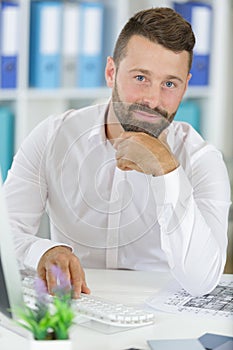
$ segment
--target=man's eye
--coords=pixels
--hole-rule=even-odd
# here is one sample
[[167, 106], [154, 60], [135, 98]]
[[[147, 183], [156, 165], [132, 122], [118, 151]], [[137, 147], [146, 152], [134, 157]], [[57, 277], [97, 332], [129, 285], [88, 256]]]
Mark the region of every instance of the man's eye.
[[169, 88], [174, 87], [174, 83], [170, 81], [168, 81], [164, 84], [167, 85], [165, 86]]
[[137, 75], [136, 78], [136, 80], [141, 82], [145, 80], [145, 77], [142, 75]]

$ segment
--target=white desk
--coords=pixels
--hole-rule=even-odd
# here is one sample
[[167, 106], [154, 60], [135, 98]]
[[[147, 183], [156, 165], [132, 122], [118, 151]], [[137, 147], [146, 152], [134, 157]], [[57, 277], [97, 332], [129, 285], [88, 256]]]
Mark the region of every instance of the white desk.
[[[162, 313], [156, 311], [156, 323], [150, 326], [137, 328], [131, 330], [113, 334], [105, 334], [80, 326], [75, 326], [71, 334], [74, 341], [73, 350], [121, 350], [133, 347], [141, 349], [149, 349], [146, 340], [151, 339], [196, 338], [207, 332], [211, 332], [226, 335], [233, 336], [233, 325], [231, 320], [223, 319], [202, 318], [199, 316], [192, 316]], [[93, 294], [116, 301], [123, 302], [129, 304], [142, 304], [145, 298], [153, 294], [164, 286], [171, 278], [168, 274], [155, 272], [149, 272], [117, 270], [95, 270], [91, 269], [86, 271], [86, 276], [88, 284]], [[20, 350], [27, 350], [27, 344], [25, 339], [0, 327], [0, 349], [3, 350], [15, 349]], [[51, 350], [57, 350], [52, 347], [51, 341]]]

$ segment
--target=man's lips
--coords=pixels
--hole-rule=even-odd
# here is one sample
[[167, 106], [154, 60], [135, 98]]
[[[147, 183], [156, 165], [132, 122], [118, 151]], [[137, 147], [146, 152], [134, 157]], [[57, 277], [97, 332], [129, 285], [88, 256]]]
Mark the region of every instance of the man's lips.
[[134, 113], [134, 114], [136, 118], [144, 121], [151, 122], [155, 122], [160, 120], [165, 117], [161, 116], [163, 115], [157, 114], [151, 114], [143, 111], [139, 111], [137, 110], [132, 112]]

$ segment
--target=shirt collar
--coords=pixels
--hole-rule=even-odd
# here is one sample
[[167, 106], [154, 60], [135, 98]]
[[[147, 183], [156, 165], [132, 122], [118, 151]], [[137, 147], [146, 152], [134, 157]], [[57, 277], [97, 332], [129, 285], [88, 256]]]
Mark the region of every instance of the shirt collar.
[[167, 142], [171, 150], [175, 149], [174, 148], [175, 138], [174, 132], [175, 128], [174, 130], [174, 125], [173, 120], [166, 130], [167, 134]]
[[93, 145], [100, 144], [98, 143], [103, 142], [105, 144], [107, 141], [106, 133], [105, 129], [106, 117], [108, 110], [109, 106], [109, 102], [106, 102], [106, 103], [98, 105], [97, 107], [98, 109], [94, 124], [92, 128], [88, 137], [88, 141]]

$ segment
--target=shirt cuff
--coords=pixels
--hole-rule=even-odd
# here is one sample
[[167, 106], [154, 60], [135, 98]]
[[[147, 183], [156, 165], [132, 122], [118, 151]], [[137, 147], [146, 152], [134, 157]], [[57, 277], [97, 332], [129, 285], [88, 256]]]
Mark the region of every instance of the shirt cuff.
[[180, 165], [178, 168], [171, 172], [162, 176], [154, 177], [151, 178], [151, 184], [154, 194], [157, 206], [163, 206], [168, 204], [175, 208], [178, 201], [185, 203], [192, 194], [193, 193], [193, 189], [189, 180], [183, 168]]
[[45, 252], [54, 247], [59, 246], [64, 246], [70, 248], [73, 252], [73, 248], [71, 246], [61, 243], [59, 243], [53, 242], [47, 239], [40, 239], [38, 240], [32, 244], [27, 254], [24, 262], [25, 268], [36, 270], [41, 257]]

